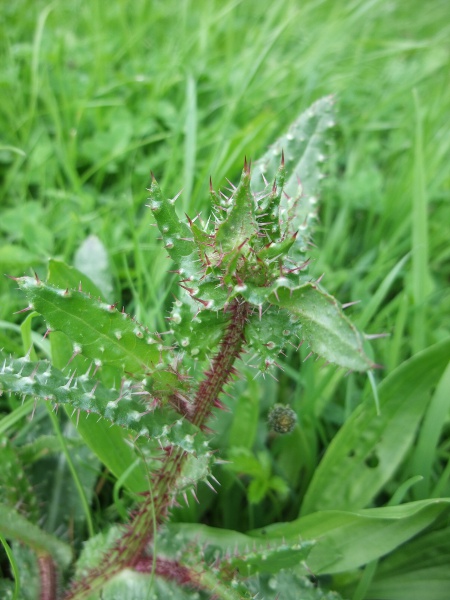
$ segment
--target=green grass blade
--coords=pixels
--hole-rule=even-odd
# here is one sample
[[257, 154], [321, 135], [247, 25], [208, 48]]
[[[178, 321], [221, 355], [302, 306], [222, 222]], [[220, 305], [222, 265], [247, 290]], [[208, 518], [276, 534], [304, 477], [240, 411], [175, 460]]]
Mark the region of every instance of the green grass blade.
[[14, 590], [12, 600], [20, 600], [20, 574], [18, 568], [18, 566], [13, 553], [7, 541], [3, 535], [0, 535], [0, 541], [3, 547], [9, 562], [11, 572], [14, 578]]
[[427, 177], [425, 171], [422, 109], [417, 88], [413, 92], [415, 110], [415, 145], [413, 191], [412, 240], [413, 253], [412, 258], [412, 288], [414, 301], [413, 332], [412, 349], [417, 352], [426, 346], [426, 318], [427, 310], [426, 299], [430, 290], [429, 260], [428, 225], [428, 199], [426, 189], [426, 181]]
[[422, 476], [423, 480], [414, 487], [413, 494], [416, 500], [427, 498], [431, 495], [433, 472], [433, 466], [438, 454], [439, 446], [439, 442], [445, 426], [445, 421], [450, 409], [450, 363], [440, 377], [438, 385], [432, 397], [424, 418], [415, 449], [409, 466], [409, 470], [412, 475], [418, 474]]
[[418, 354], [390, 374], [379, 386], [381, 414], [377, 415], [375, 406], [367, 401], [356, 409], [332, 441], [309, 486], [302, 508], [302, 515], [319, 510], [338, 508], [351, 510], [364, 507], [371, 502], [394, 473], [412, 445], [420, 422], [426, 412], [430, 392], [445, 370], [450, 359], [450, 340], [446, 340]]
[[353, 570], [391, 552], [422, 531], [443, 515], [448, 514], [450, 506], [450, 499], [413, 502], [399, 506], [367, 509], [358, 511], [340, 511], [334, 510], [320, 511], [288, 523], [276, 524], [250, 533], [260, 538], [265, 539], [267, 543], [275, 543], [283, 539], [287, 542], [301, 538], [316, 540], [307, 561], [308, 566], [316, 575], [338, 573]]

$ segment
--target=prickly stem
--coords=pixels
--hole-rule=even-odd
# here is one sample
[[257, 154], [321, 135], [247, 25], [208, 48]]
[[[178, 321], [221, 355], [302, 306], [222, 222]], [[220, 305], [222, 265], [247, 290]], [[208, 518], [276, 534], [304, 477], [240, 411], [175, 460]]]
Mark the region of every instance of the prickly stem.
[[193, 423], [200, 427], [204, 426], [205, 422], [224, 387], [233, 372], [233, 364], [241, 352], [244, 341], [244, 330], [250, 307], [246, 302], [234, 300], [228, 308], [231, 318], [230, 323], [222, 340], [219, 351], [214, 358], [212, 362], [211, 369], [205, 373], [205, 377], [199, 386], [194, 401], [194, 414]]
[[[175, 495], [177, 482], [188, 454], [179, 447], [165, 453], [164, 458], [152, 481], [152, 493], [147, 493], [145, 499], [134, 516], [125, 533], [103, 562], [101, 569], [96, 570], [82, 580], [75, 582], [64, 600], [81, 600], [104, 585], [106, 581], [125, 568], [132, 568], [141, 563], [144, 550], [156, 533], [156, 528], [165, 520]], [[200, 428], [204, 427], [207, 419], [219, 396], [234, 371], [233, 366], [242, 349], [244, 341], [244, 331], [249, 309], [248, 303], [233, 301], [228, 310], [231, 316], [229, 324], [225, 332], [218, 352], [212, 361], [211, 368], [205, 373], [205, 377], [199, 386], [195, 396], [192, 423]]]

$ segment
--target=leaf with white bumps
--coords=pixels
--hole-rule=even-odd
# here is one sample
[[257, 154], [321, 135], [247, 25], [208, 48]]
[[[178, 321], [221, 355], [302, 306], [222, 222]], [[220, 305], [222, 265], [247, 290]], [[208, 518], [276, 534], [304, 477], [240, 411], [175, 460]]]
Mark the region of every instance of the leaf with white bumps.
[[169, 394], [173, 388], [182, 386], [177, 374], [169, 367], [174, 358], [169, 349], [165, 348], [161, 339], [124, 313], [117, 310], [115, 306], [97, 300], [79, 291], [57, 288], [31, 277], [23, 277], [18, 279], [19, 286], [25, 293], [29, 301], [29, 305], [43, 316], [50, 330], [63, 331], [72, 342], [74, 356], [80, 354], [92, 360], [97, 368], [107, 364], [117, 369], [118, 373], [132, 373], [135, 377], [152, 374], [149, 385], [158, 397]]
[[294, 289], [280, 287], [272, 292], [270, 296], [270, 301], [281, 308], [287, 309], [292, 315], [297, 317], [301, 326], [301, 336], [309, 345], [312, 351], [330, 362], [355, 371], [366, 371], [374, 367], [373, 363], [364, 353], [362, 336], [351, 322], [343, 313], [336, 299], [320, 289], [315, 284], [306, 283]]
[[285, 222], [289, 221], [293, 230], [301, 232], [296, 241], [299, 247], [304, 247], [310, 236], [311, 225], [317, 215], [317, 197], [322, 176], [320, 165], [325, 160], [324, 147], [325, 132], [334, 125], [333, 104], [333, 97], [327, 96], [317, 101], [292, 124], [287, 133], [279, 138], [262, 157], [253, 164], [251, 185], [254, 192], [259, 193], [263, 192], [265, 188], [264, 178], [270, 185], [274, 180], [278, 170], [282, 154], [284, 154], [287, 176], [283, 189], [284, 193], [281, 203], [280, 212]]
[[66, 375], [46, 361], [32, 362], [26, 358], [14, 359], [3, 358], [0, 367], [0, 389], [49, 401], [56, 405], [67, 404], [75, 411], [79, 410], [89, 414], [94, 413], [117, 425], [127, 428], [137, 436], [159, 440], [163, 446], [174, 444], [187, 452], [206, 452], [206, 446], [196, 427], [184, 419], [180, 419], [171, 408], [156, 406], [154, 397], [145, 389], [145, 385], [123, 380], [120, 389], [109, 389], [93, 377], [86, 376]]

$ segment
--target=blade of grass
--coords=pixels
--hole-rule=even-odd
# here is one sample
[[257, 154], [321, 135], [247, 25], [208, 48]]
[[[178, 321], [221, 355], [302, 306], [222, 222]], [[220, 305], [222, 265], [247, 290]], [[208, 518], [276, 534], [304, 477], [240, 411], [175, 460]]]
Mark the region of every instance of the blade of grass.
[[439, 442], [439, 440], [444, 430], [446, 418], [450, 409], [450, 364], [442, 375], [432, 398], [425, 416], [423, 424], [420, 431], [418, 441], [411, 460], [409, 470], [413, 474], [420, 474], [423, 478], [422, 482], [414, 487], [413, 494], [415, 499], [422, 499], [430, 497], [431, 493], [433, 470], [433, 466], [436, 459]]
[[426, 346], [426, 319], [428, 310], [426, 304], [426, 299], [429, 293], [428, 240], [428, 201], [426, 189], [426, 177], [424, 157], [423, 122], [422, 110], [418, 90], [414, 89], [413, 94], [415, 121], [414, 168], [412, 203], [413, 212], [412, 217], [412, 287], [414, 306], [412, 340], [413, 351], [418, 352]]
[[192, 75], [188, 75], [186, 82], [186, 99], [185, 101], [186, 109], [184, 129], [185, 136], [184, 141], [184, 158], [183, 179], [184, 183], [183, 190], [183, 204], [185, 212], [190, 210], [190, 204], [193, 186], [195, 169], [197, 139], [197, 96], [196, 81]]
[[11, 548], [8, 543], [4, 536], [0, 534], [0, 541], [4, 549], [6, 554], [9, 561], [10, 568], [14, 579], [14, 591], [13, 595], [12, 600], [20, 600], [20, 575], [17, 563]]

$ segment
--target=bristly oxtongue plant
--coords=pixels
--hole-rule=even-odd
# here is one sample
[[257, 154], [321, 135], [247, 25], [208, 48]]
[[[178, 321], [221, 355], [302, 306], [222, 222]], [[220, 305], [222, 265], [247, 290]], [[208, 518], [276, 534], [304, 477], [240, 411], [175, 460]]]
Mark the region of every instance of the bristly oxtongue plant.
[[[220, 395], [235, 371], [238, 358], [260, 371], [275, 369], [278, 355], [288, 346], [305, 345], [323, 360], [352, 371], [367, 371], [374, 366], [363, 350], [363, 337], [345, 315], [339, 303], [306, 274], [310, 227], [315, 218], [324, 133], [333, 125], [332, 99], [326, 97], [312, 105], [253, 167], [246, 160], [239, 184], [231, 188], [229, 196], [210, 188], [211, 214], [205, 223], [200, 217], [180, 219], [173, 200], [166, 199], [153, 177], [150, 189], [149, 206], [180, 279], [181, 292], [170, 313], [170, 337], [152, 333], [114, 306], [96, 299], [79, 289], [57, 287], [36, 277], [21, 277], [16, 280], [28, 299], [28, 309], [43, 315], [50, 332], [62, 331], [71, 341], [73, 354], [69, 365], [61, 371], [48, 361], [33, 362], [30, 356], [18, 359], [6, 358], [0, 371], [0, 385], [4, 390], [47, 400], [55, 405], [68, 405], [73, 412], [95, 413], [146, 441], [152, 490], [142, 495], [134, 515], [96, 566], [77, 573], [64, 598], [78, 600], [91, 596], [125, 568], [159, 575], [191, 589], [204, 590], [218, 598], [251, 598], [256, 593], [235, 577], [239, 570], [250, 575], [261, 571], [269, 553], [276, 553], [279, 570], [305, 559], [305, 545], [246, 550], [232, 556], [216, 554], [213, 561], [189, 560], [192, 547], [171, 557], [154, 555], [152, 541], [160, 531], [178, 497], [194, 490], [198, 481], [208, 481], [214, 456], [208, 445], [208, 420], [214, 407], [222, 408]], [[43, 598], [56, 598], [48, 548], [39, 548]], [[89, 360], [90, 368], [82, 374], [71, 368], [72, 360], [79, 356]], [[108, 378], [101, 375], [108, 368]]]

